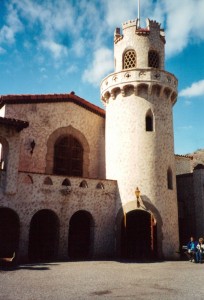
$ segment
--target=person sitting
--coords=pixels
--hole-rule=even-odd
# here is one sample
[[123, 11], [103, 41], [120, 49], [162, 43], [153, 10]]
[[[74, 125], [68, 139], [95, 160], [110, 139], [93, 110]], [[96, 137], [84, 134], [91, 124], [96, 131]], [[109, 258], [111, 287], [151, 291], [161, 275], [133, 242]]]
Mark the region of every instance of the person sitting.
[[187, 256], [189, 260], [189, 261], [194, 262], [195, 262], [197, 249], [197, 244], [198, 244], [194, 239], [194, 237], [190, 237], [190, 240], [187, 245], [187, 251], [184, 252]]
[[196, 258], [196, 262], [201, 263], [202, 263], [202, 260], [204, 256], [204, 240], [203, 238], [199, 238], [199, 241], [196, 247], [197, 247]]

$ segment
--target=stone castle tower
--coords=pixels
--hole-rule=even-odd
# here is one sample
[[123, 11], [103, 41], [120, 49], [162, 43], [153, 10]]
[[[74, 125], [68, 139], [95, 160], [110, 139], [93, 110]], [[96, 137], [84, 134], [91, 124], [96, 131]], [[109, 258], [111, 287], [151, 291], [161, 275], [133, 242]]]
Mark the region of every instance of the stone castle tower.
[[[177, 200], [176, 190], [173, 128], [172, 115], [172, 107], [175, 103], [177, 98], [177, 80], [173, 74], [169, 73], [164, 69], [165, 49], [165, 35], [159, 24], [148, 19], [146, 28], [140, 28], [138, 20], [130, 21], [123, 24], [123, 34], [117, 27], [114, 36], [114, 72], [106, 77], [101, 84], [101, 97], [106, 107], [106, 178], [118, 180], [119, 200], [117, 207], [118, 215], [122, 210], [125, 220], [130, 212], [148, 212], [154, 225], [156, 225], [155, 237], [158, 257], [176, 258], [175, 249], [179, 248]], [[137, 203], [134, 192], [137, 186], [142, 195]], [[144, 226], [142, 222], [135, 227]], [[120, 226], [121, 219], [118, 223], [118, 229]]]

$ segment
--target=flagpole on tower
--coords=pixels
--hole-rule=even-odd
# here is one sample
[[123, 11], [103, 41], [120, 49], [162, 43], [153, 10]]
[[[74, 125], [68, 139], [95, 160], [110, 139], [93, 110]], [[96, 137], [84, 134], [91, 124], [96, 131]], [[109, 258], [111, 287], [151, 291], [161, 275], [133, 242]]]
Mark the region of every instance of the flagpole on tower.
[[138, 18], [137, 27], [140, 28], [140, 0], [138, 0]]

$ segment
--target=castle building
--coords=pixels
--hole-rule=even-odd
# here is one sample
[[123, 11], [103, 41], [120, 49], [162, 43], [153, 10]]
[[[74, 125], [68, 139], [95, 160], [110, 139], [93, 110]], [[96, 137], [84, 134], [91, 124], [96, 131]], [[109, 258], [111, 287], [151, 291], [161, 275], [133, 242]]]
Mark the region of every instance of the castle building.
[[179, 236], [178, 213], [172, 115], [172, 108], [177, 98], [177, 80], [174, 75], [165, 70], [164, 61], [165, 34], [157, 22], [148, 20], [146, 28], [140, 28], [136, 19], [123, 24], [122, 33], [118, 27], [114, 35], [114, 72], [106, 77], [101, 84], [101, 98], [105, 106], [104, 110], [71, 93], [67, 94], [37, 95], [9, 95], [0, 97], [1, 108], [5, 106], [5, 118], [0, 118], [0, 142], [2, 146], [0, 180], [0, 257], [11, 255], [15, 250], [18, 261], [32, 261], [65, 259], [108, 258], [150, 259], [178, 259]]

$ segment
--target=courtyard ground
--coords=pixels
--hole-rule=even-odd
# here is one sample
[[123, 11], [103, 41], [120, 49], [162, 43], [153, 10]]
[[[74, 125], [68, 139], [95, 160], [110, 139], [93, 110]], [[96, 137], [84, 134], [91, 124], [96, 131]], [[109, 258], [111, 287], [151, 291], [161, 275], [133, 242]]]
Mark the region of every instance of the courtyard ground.
[[141, 299], [149, 300], [160, 299], [164, 300], [172, 299], [177, 300], [182, 299], [204, 299], [204, 264], [196, 264], [185, 261], [170, 261], [150, 263], [107, 261], [85, 261], [81, 262], [61, 262], [38, 264], [31, 264], [21, 265], [8, 269], [0, 268], [0, 300], [31, 300], [48, 299], [53, 300], [76, 299]]

